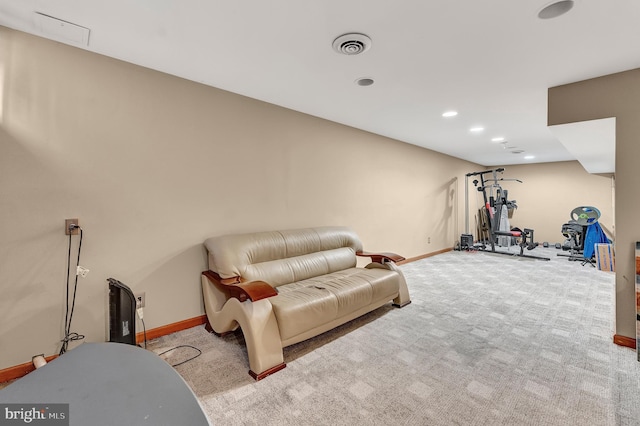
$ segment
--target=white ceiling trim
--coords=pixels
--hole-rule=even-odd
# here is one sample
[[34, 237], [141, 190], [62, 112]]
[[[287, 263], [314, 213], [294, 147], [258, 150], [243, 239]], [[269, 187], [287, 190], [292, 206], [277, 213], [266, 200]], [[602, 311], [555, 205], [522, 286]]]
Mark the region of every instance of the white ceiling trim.
[[588, 173], [596, 174], [599, 173], [615, 173], [615, 155], [616, 133], [615, 127], [616, 123], [615, 117], [557, 125], [549, 126], [550, 130], [573, 156], [577, 159]]

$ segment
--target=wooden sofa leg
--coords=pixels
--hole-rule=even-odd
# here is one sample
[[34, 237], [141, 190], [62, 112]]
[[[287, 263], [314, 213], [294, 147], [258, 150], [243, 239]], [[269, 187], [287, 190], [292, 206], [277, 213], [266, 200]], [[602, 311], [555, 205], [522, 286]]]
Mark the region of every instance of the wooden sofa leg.
[[261, 380], [272, 374], [277, 372], [285, 368], [287, 364], [283, 363], [280, 364], [266, 370], [261, 373], [258, 374], [249, 369], [249, 375], [255, 379], [257, 381]]

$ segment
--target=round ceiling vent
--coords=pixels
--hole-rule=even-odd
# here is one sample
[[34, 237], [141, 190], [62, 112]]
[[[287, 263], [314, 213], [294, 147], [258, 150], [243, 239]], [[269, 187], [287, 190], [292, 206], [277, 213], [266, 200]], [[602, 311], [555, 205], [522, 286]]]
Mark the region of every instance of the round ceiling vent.
[[333, 41], [333, 49], [338, 53], [346, 55], [357, 55], [362, 53], [369, 49], [371, 45], [371, 39], [366, 35], [358, 33], [348, 33], [340, 36]]
[[541, 19], [552, 19], [560, 16], [566, 13], [572, 9], [574, 5], [574, 0], [560, 0], [547, 5], [539, 11], [538, 16]]
[[370, 86], [374, 84], [374, 80], [372, 78], [364, 77], [356, 80], [355, 83], [360, 86]]

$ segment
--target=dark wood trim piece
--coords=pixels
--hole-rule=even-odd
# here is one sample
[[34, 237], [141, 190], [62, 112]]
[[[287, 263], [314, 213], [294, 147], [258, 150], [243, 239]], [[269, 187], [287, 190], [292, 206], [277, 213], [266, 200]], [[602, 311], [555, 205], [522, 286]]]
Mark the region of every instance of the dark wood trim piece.
[[[0, 383], [7, 382], [22, 377], [36, 369], [32, 362], [26, 363], [10, 367], [0, 370]], [[53, 355], [49, 356], [46, 356], [45, 359], [48, 362], [58, 357], [58, 355]]]
[[451, 246], [446, 248], [441, 250], [432, 251], [431, 253], [427, 253], [422, 255], [403, 260], [402, 262], [398, 262], [398, 265], [404, 265], [405, 263], [409, 263], [414, 262], [417, 260], [427, 259], [425, 258], [430, 257], [436, 256], [440, 254], [450, 251], [454, 250]]
[[446, 248], [436, 251], [432, 252], [422, 255], [415, 257], [409, 258], [402, 261], [398, 262], [399, 265], [405, 264], [416, 261], [431, 257], [440, 254], [448, 252], [453, 250], [453, 248]]
[[362, 252], [356, 252], [356, 256], [366, 257], [370, 257], [373, 263], [383, 263], [383, 261], [390, 261], [396, 263], [405, 260], [405, 258], [395, 253], [387, 252], [376, 253]]
[[[202, 315], [200, 316], [180, 321], [170, 324], [145, 331], [147, 340], [151, 340], [160, 337], [207, 323], [207, 315]], [[136, 333], [136, 343], [144, 343], [144, 332]]]
[[261, 373], [257, 374], [251, 370], [249, 370], [249, 375], [257, 381], [261, 380], [272, 374], [273, 374], [285, 368], [286, 364], [285, 363], [281, 363], [281, 364], [275, 366], [269, 369], [268, 369]]
[[235, 298], [243, 302], [247, 300], [256, 301], [278, 295], [277, 291], [267, 283], [262, 281], [241, 282], [240, 278], [234, 278], [230, 284], [228, 281], [230, 279], [223, 279], [216, 273], [210, 270], [202, 272], [202, 273], [208, 280], [227, 296], [227, 298]]
[[613, 337], [613, 342], [618, 345], [621, 346], [628, 347], [634, 349], [636, 349], [636, 339], [616, 334]]
[[219, 277], [220, 276], [216, 274], [211, 271], [210, 271], [218, 277], [220, 282], [223, 284], [227, 285], [238, 284], [243, 282], [243, 280], [241, 277], [237, 276], [229, 278], [223, 279]]

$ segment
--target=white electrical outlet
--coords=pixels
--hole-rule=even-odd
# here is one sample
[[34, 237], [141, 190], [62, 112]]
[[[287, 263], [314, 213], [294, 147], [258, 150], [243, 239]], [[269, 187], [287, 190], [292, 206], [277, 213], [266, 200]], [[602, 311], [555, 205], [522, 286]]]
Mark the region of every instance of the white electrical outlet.
[[136, 308], [141, 308], [145, 307], [146, 297], [146, 293], [144, 292], [140, 292], [142, 293], [135, 293], [134, 296], [136, 300]]
[[90, 270], [86, 268], [81, 266], [77, 266], [77, 270], [76, 275], [78, 275], [84, 278], [88, 275], [89, 271]]

